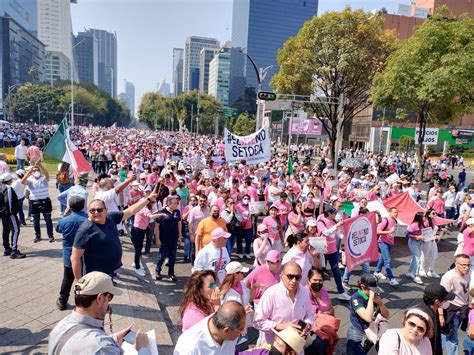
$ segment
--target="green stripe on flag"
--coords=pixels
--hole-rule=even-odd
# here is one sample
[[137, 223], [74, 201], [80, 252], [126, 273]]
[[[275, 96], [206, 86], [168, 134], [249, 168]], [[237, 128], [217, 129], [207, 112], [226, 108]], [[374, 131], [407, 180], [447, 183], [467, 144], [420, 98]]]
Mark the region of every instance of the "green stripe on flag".
[[291, 156], [288, 156], [288, 163], [287, 161], [288, 169], [288, 174], [293, 175], [293, 165], [292, 161]]
[[354, 204], [353, 203], [349, 201], [344, 201], [346, 202], [342, 202], [341, 206], [341, 210], [349, 216], [351, 216], [351, 212], [354, 208]]
[[62, 161], [66, 150], [65, 141], [66, 136], [67, 122], [66, 118], [64, 118], [59, 125], [56, 132], [47, 145], [44, 150], [44, 154]]

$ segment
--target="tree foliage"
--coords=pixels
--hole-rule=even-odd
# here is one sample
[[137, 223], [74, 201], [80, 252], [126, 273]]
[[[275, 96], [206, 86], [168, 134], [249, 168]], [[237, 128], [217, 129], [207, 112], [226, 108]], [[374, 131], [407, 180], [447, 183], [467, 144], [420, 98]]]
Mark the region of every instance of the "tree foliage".
[[[191, 118], [193, 118], [193, 132], [196, 126], [198, 113], [198, 94], [196, 90], [189, 93], [182, 93], [175, 97], [164, 97], [158, 92], [151, 92], [145, 93], [139, 106], [138, 115], [140, 120], [156, 128], [159, 126], [167, 130], [175, 127], [182, 131], [185, 127], [191, 131]], [[223, 106], [213, 97], [207, 94], [199, 93], [199, 133], [209, 134], [214, 132], [215, 122], [216, 118], [220, 121], [218, 125], [223, 126], [223, 119], [219, 117]]]
[[[8, 115], [11, 119], [17, 122], [27, 122], [31, 121], [45, 123], [58, 123], [66, 116], [70, 115], [70, 108], [71, 98], [70, 83], [66, 81], [61, 81], [52, 85], [40, 83], [27, 83], [21, 86], [7, 97], [5, 104]], [[76, 123], [97, 125], [102, 126], [109, 126], [115, 123], [120, 126], [127, 126], [131, 121], [131, 116], [129, 110], [120, 102], [105, 92], [92, 85], [86, 85], [80, 84], [74, 86], [74, 103], [75, 119]]]
[[341, 12], [328, 12], [305, 23], [297, 36], [290, 38], [279, 52], [277, 58], [281, 71], [272, 79], [272, 84], [279, 93], [306, 95], [311, 95], [315, 94], [319, 97], [339, 99], [343, 94], [345, 98], [342, 108], [343, 116], [338, 115], [337, 102], [329, 104], [311, 102], [308, 106], [322, 122], [329, 135], [331, 157], [334, 158], [337, 135], [337, 127], [351, 122], [355, 115], [364, 110], [368, 105], [368, 98], [374, 74], [383, 70], [387, 58], [396, 46], [396, 40], [394, 34], [390, 31], [383, 29], [383, 21], [381, 17], [366, 13], [361, 10], [353, 11], [348, 8]]
[[435, 14], [421, 25], [410, 38], [406, 40], [396, 52], [389, 58], [386, 69], [375, 77], [371, 98], [377, 107], [398, 107], [406, 111], [412, 111], [416, 113], [420, 131], [417, 150], [420, 178], [423, 176], [423, 143], [426, 127], [429, 122], [436, 124], [447, 123], [453, 119], [467, 113], [472, 109], [474, 97], [474, 20], [464, 17], [454, 20], [446, 7], [441, 7]]
[[231, 127], [232, 132], [237, 135], [241, 136], [245, 136], [255, 132], [256, 122], [254, 118], [249, 116], [248, 113], [244, 112], [238, 116], [234, 123]]

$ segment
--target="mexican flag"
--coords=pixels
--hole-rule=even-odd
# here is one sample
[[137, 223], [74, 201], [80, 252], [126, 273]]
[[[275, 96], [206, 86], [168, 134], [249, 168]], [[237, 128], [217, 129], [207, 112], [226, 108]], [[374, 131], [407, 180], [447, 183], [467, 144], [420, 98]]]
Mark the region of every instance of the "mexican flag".
[[68, 163], [72, 166], [75, 175], [76, 175], [82, 172], [90, 172], [92, 169], [90, 165], [81, 152], [74, 144], [71, 140], [69, 135], [69, 131], [67, 127], [67, 121], [65, 117], [59, 125], [56, 132], [47, 145], [44, 150], [44, 154]]
[[288, 173], [289, 175], [293, 175], [293, 165], [292, 160], [290, 155], [288, 156], [287, 167]]

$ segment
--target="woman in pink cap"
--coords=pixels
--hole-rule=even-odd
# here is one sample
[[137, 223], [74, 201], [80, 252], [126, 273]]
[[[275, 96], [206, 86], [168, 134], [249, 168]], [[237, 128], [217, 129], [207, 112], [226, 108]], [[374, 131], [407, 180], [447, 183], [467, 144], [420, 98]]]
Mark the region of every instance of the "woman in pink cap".
[[281, 255], [279, 251], [275, 250], [271, 250], [266, 254], [265, 263], [256, 267], [245, 279], [244, 281], [246, 285], [250, 290], [250, 299], [254, 301], [255, 305], [257, 305], [265, 290], [271, 286], [278, 283], [280, 281], [281, 259]]
[[265, 264], [265, 259], [269, 251], [273, 250], [273, 241], [269, 238], [268, 227], [264, 224], [259, 224], [257, 228], [257, 232], [256, 237], [253, 243], [253, 249], [255, 257], [254, 266], [263, 265]]

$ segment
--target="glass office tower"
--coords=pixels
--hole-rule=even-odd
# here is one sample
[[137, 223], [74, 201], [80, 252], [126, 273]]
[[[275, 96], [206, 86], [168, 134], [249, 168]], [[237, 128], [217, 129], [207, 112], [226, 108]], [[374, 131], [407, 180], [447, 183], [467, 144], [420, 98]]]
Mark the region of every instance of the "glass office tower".
[[[273, 65], [272, 69], [268, 72], [263, 85], [263, 90], [270, 90], [269, 84], [271, 79], [279, 70], [276, 59], [278, 51], [289, 37], [296, 35], [306, 21], [317, 15], [318, 0], [234, 0], [233, 7], [232, 40], [232, 46], [243, 49], [251, 56], [258, 66], [262, 68]], [[231, 84], [229, 96], [231, 100], [230, 104], [235, 106], [244, 103], [245, 107], [255, 109], [256, 92], [258, 83], [256, 73], [250, 61], [245, 58], [243, 71], [245, 79], [245, 86]], [[234, 64], [237, 60], [233, 58], [231, 71], [236, 71]], [[238, 51], [233, 55], [242, 55]]]

